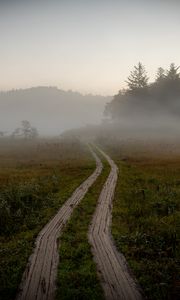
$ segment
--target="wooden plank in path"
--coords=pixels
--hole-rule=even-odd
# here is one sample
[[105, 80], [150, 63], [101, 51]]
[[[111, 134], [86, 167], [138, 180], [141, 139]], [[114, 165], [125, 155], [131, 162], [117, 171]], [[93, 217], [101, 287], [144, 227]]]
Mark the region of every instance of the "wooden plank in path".
[[58, 238], [62, 233], [64, 227], [67, 222], [70, 218], [74, 208], [78, 205], [85, 195], [90, 187], [95, 181], [100, 174], [102, 170], [102, 165], [101, 161], [94, 152], [90, 149], [94, 158], [96, 162], [96, 168], [92, 175], [90, 176], [76, 189], [72, 195], [59, 210], [57, 213], [50, 221], [41, 231], [38, 236], [36, 240], [35, 247], [33, 253], [30, 257], [25, 271], [22, 280], [18, 294], [16, 298], [18, 300], [50, 300], [54, 299], [56, 287], [56, 282], [57, 270], [59, 261], [58, 250]]
[[111, 166], [111, 170], [102, 190], [99, 198], [97, 207], [93, 217], [92, 223], [89, 229], [89, 234], [88, 234], [90, 243], [92, 246], [92, 250], [95, 261], [97, 265], [97, 268], [101, 283], [107, 300], [141, 300], [142, 298], [140, 290], [135, 280], [131, 275], [125, 259], [123, 255], [118, 252], [114, 244], [111, 234], [110, 229], [111, 224], [112, 206], [113, 198], [118, 176], [118, 168], [110, 157], [106, 154], [103, 151], [99, 150], [106, 159]]

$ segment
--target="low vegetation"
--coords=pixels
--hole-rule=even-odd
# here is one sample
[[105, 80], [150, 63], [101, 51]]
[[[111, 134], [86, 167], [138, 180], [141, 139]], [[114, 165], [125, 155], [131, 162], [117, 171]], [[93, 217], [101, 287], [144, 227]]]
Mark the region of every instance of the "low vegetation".
[[[179, 287], [179, 275], [178, 262], [180, 258], [179, 244], [180, 224], [180, 157], [177, 145], [153, 143], [144, 141], [135, 143], [132, 139], [127, 143], [120, 140], [110, 144], [108, 139], [100, 138], [99, 142], [115, 161], [120, 171], [113, 206], [112, 233], [119, 251], [123, 253], [148, 299], [157, 300], [163, 300], [178, 299]], [[3, 139], [0, 143], [0, 245], [0, 299], [10, 299], [14, 298], [29, 256], [32, 251], [34, 241], [38, 233], [79, 184], [93, 172], [95, 164], [87, 148], [74, 139], [70, 141], [47, 140], [23, 141]], [[103, 158], [104, 170], [80, 204], [74, 211], [72, 217], [68, 223], [60, 240], [60, 263], [58, 271], [58, 286], [56, 299], [103, 299], [104, 295], [99, 282], [87, 235], [88, 230], [97, 202], [100, 192], [109, 172], [109, 167]]]
[[[122, 147], [122, 151], [118, 151], [118, 147], [114, 148], [109, 146], [108, 149], [114, 157], [119, 167], [120, 172], [114, 200], [113, 213], [112, 233], [119, 251], [123, 253], [148, 299], [160, 300], [164, 299], [178, 299], [179, 287], [179, 275], [178, 262], [180, 258], [179, 244], [180, 224], [180, 156], [171, 156], [167, 153], [160, 156], [155, 152], [151, 152], [147, 149], [146, 153], [139, 146], [139, 154], [137, 147], [128, 148]], [[119, 149], [121, 148], [119, 143]]]
[[0, 223], [0, 258], [1, 262], [0, 273], [0, 299], [13, 299], [15, 295], [29, 256], [31, 254], [35, 238], [40, 230], [49, 220], [54, 215], [58, 209], [71, 194], [75, 188], [93, 172], [95, 165], [87, 149], [76, 140], [70, 141], [51, 141], [39, 140], [35, 142], [29, 141], [15, 141], [5, 140], [1, 142], [0, 155]]
[[91, 248], [88, 242], [88, 237], [87, 235], [90, 223], [97, 204], [98, 198], [109, 172], [110, 168], [108, 164], [104, 161], [104, 168], [101, 175], [98, 178], [95, 183], [90, 189], [80, 204], [75, 210], [60, 240], [60, 262], [58, 273], [58, 287], [56, 299], [82, 299], [87, 300], [94, 299], [104, 299], [103, 292], [97, 277], [96, 267], [92, 257]]

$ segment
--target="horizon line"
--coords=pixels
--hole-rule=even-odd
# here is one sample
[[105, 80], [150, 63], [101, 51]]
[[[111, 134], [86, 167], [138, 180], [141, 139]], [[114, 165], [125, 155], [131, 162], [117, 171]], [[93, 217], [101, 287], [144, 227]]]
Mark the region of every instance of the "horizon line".
[[108, 93], [108, 95], [97, 93], [96, 94], [91, 92], [81, 92], [76, 90], [68, 89], [64, 89], [57, 86], [49, 85], [37, 85], [35, 86], [25, 87], [19, 88], [21, 87], [16, 88], [4, 89], [1, 90], [0, 88], [0, 93], [6, 93], [10, 92], [19, 91], [27, 90], [39, 88], [47, 88], [56, 89], [60, 91], [66, 92], [70, 92], [80, 94], [82, 96], [90, 96], [88, 95], [95, 96], [108, 97], [112, 97], [117, 94], [114, 93], [113, 95], [109, 95]]

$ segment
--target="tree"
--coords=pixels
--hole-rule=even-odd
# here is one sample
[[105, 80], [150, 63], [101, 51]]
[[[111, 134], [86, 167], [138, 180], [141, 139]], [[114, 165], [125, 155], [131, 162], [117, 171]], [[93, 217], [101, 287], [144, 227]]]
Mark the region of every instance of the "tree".
[[130, 91], [133, 92], [140, 91], [138, 90], [147, 88], [148, 84], [148, 80], [147, 73], [144, 66], [139, 62], [137, 66], [134, 66], [134, 70], [132, 71], [131, 71], [130, 75], [126, 81], [128, 85]]
[[104, 113], [105, 117], [110, 117], [112, 121], [123, 121], [130, 122], [138, 120], [142, 117], [143, 119], [152, 116], [158, 121], [158, 124], [160, 124], [160, 120], [164, 113], [164, 116], [172, 116], [172, 121], [175, 115], [176, 118], [180, 116], [180, 67], [178, 67], [174, 64], [171, 64], [169, 70], [164, 70], [162, 67], [158, 68], [156, 75], [156, 80], [150, 84], [148, 84], [148, 78], [144, 67], [140, 62], [133, 70], [127, 80], [128, 85], [128, 89], [125, 91], [121, 91], [106, 105]]
[[33, 127], [31, 127], [31, 138], [33, 138], [33, 139], [38, 137], [38, 132], [37, 128]]
[[30, 122], [26, 120], [24, 120], [21, 122], [21, 126], [20, 128], [16, 128], [12, 134], [13, 137], [21, 137], [25, 139], [33, 139], [37, 137], [38, 136], [38, 132], [36, 128], [31, 126]]
[[174, 65], [176, 64], [172, 63], [171, 62], [170, 68], [167, 72], [167, 76], [166, 74], [167, 79], [172, 80], [178, 80], [180, 77], [180, 73], [178, 73], [178, 69], [180, 68]]
[[156, 82], [162, 82], [166, 77], [165, 70], [161, 67], [159, 67], [157, 71], [156, 78]]
[[27, 139], [31, 138], [32, 134], [32, 128], [30, 122], [26, 120], [24, 120], [21, 122], [22, 126], [21, 129], [23, 137], [26, 139]]

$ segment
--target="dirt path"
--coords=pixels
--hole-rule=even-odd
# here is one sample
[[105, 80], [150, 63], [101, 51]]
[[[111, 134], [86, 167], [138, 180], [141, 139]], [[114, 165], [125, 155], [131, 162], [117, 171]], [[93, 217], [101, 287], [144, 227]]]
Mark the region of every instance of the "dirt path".
[[19, 292], [16, 299], [21, 300], [33, 300], [37, 299], [44, 300], [50, 300], [54, 299], [55, 292], [56, 282], [57, 269], [59, 261], [58, 250], [58, 245], [57, 241], [63, 230], [64, 226], [69, 219], [75, 206], [79, 203], [87, 192], [89, 188], [95, 181], [100, 174], [102, 170], [102, 164], [100, 160], [95, 153], [91, 150], [93, 156], [96, 161], [96, 168], [92, 175], [79, 186], [72, 195], [60, 209], [50, 222], [45, 226], [39, 234], [36, 240], [35, 247], [34, 251], [30, 258], [22, 279]]
[[140, 292], [137, 286], [128, 269], [124, 256], [117, 251], [114, 245], [110, 231], [111, 221], [112, 203], [118, 175], [118, 171], [117, 167], [110, 157], [103, 152], [99, 150], [106, 159], [111, 166], [111, 170], [109, 175], [100, 195], [95, 213], [93, 217], [92, 223], [89, 230], [89, 241], [92, 246], [92, 250], [97, 267], [101, 283], [105, 293], [105, 298], [108, 300], [116, 299], [121, 300], [137, 300], [142, 299]]

